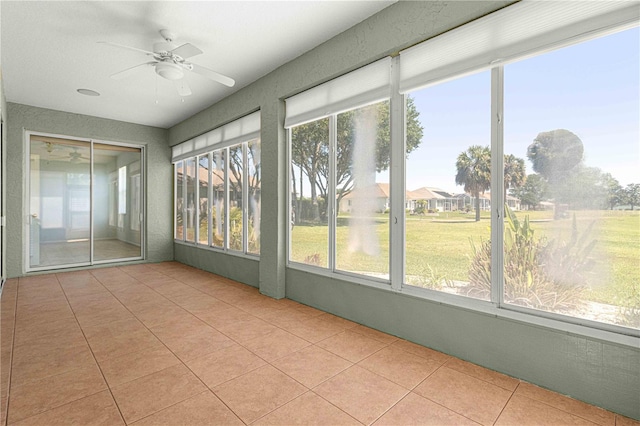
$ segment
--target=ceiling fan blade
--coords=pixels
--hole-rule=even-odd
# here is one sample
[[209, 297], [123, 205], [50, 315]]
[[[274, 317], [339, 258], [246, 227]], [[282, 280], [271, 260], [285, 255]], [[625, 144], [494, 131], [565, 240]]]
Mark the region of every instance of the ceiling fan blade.
[[156, 54], [153, 52], [148, 51], [129, 46], [119, 44], [110, 42], [99, 41], [98, 43], [103, 44], [110, 45], [112, 46], [121, 48], [138, 52], [148, 55], [153, 56]]
[[189, 86], [184, 78], [178, 80], [174, 80], [174, 83], [178, 92], [180, 96], [189, 96], [193, 93], [192, 92]]
[[172, 50], [171, 53], [172, 53], [185, 59], [204, 53], [200, 49], [189, 43], [186, 43]]
[[196, 64], [192, 64], [191, 63], [192, 67], [191, 71], [201, 75], [205, 77], [220, 83], [229, 87], [233, 87], [235, 85], [235, 81], [228, 77], [209, 69]]
[[132, 74], [139, 68], [145, 67], [146, 66], [153, 65], [157, 62], [153, 61], [137, 65], [133, 67], [123, 70], [111, 75], [110, 78], [114, 79], [115, 80], [120, 80]]

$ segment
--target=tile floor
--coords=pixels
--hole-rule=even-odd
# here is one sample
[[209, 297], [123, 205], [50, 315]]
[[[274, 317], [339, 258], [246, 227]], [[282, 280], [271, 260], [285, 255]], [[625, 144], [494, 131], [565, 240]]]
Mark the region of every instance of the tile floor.
[[2, 296], [1, 384], [2, 424], [16, 425], [93, 424], [178, 425], [231, 424], [409, 425], [413, 424], [492, 425], [560, 424], [583, 425], [640, 425], [634, 421], [332, 315], [286, 299], [276, 300], [260, 295], [257, 289], [173, 262], [36, 276], [9, 280]]

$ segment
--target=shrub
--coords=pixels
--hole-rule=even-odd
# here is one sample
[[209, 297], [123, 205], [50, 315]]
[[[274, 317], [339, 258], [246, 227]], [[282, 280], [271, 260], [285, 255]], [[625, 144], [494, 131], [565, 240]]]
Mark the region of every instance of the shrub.
[[[535, 231], [531, 228], [528, 215], [521, 223], [508, 206], [506, 207], [507, 221], [504, 237], [504, 298], [506, 302], [538, 309], [559, 311], [577, 309], [583, 302], [582, 295], [586, 287], [586, 275], [593, 266], [593, 262], [589, 255], [596, 241], [586, 244], [592, 225], [580, 236], [578, 232], [574, 215], [571, 237], [569, 241], [548, 240], [544, 238], [535, 239]], [[470, 283], [468, 293], [475, 297], [489, 298], [491, 290], [491, 241], [482, 241], [479, 248], [471, 241], [473, 256], [469, 272]]]

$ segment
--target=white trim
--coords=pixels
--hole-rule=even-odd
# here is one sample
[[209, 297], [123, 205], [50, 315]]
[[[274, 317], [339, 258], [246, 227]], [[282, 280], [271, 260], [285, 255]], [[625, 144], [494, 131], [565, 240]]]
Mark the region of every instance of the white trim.
[[504, 113], [503, 109], [504, 89], [503, 66], [491, 69], [491, 196], [491, 226], [490, 230], [491, 240], [491, 301], [499, 307], [503, 298], [504, 278], [504, 251], [503, 247], [504, 233], [504, 214], [505, 210], [504, 189], [504, 152], [503, 137]]
[[[406, 165], [406, 97], [399, 93], [400, 57], [394, 57], [391, 63], [391, 78], [392, 86], [390, 102], [390, 143], [391, 147], [390, 156], [390, 182], [394, 185], [390, 187], [391, 207], [391, 214], [389, 220], [389, 239], [390, 243], [389, 250], [389, 274], [391, 285], [395, 291], [399, 291], [405, 276], [405, 246], [406, 232], [405, 209], [406, 177], [405, 173]], [[401, 143], [395, 143], [391, 141], [401, 141]]]
[[522, 1], [400, 52], [402, 64], [400, 90], [404, 93], [464, 75], [487, 69], [499, 63], [505, 63], [581, 41], [637, 23], [640, 18], [640, 8], [636, 1]]
[[171, 147], [172, 151], [172, 163], [185, 158], [192, 157], [206, 152], [241, 143], [260, 137], [260, 110], [252, 113], [221, 126], [201, 135]]
[[285, 129], [297, 126], [329, 116], [379, 102], [389, 97], [390, 81], [390, 56], [363, 67], [290, 97], [285, 100], [286, 106]]

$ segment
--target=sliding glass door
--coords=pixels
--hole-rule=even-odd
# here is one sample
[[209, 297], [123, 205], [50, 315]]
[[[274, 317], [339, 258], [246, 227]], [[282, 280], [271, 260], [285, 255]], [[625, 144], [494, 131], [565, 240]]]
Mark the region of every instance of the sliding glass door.
[[29, 221], [27, 225], [28, 243], [28, 270], [36, 270], [88, 265], [109, 261], [142, 258], [142, 166], [142, 148], [97, 142], [29, 134]]

